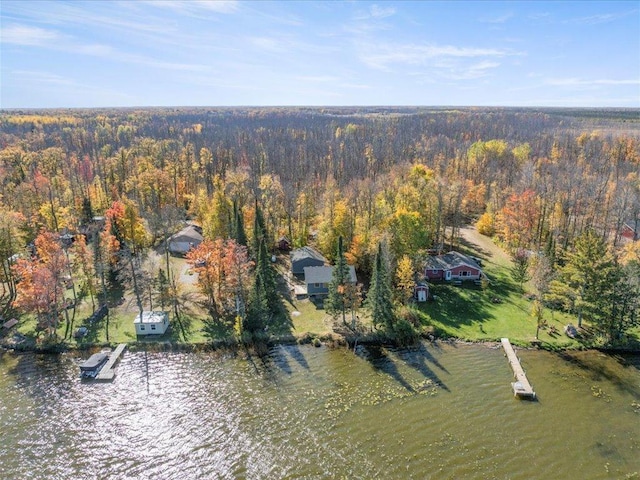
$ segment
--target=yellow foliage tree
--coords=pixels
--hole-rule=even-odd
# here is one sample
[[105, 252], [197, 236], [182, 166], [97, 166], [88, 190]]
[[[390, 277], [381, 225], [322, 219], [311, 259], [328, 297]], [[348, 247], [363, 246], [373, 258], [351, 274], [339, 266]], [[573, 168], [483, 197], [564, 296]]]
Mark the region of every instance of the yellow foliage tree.
[[480, 217], [476, 224], [476, 227], [479, 233], [490, 237], [495, 234], [495, 217], [489, 210]]

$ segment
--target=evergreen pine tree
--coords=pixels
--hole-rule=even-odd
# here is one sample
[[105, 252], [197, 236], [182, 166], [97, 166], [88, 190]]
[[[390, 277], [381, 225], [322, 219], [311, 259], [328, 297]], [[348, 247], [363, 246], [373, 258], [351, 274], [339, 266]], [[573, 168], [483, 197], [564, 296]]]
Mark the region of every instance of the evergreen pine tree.
[[246, 312], [246, 316], [241, 330], [254, 334], [263, 331], [268, 322], [269, 316], [269, 309], [267, 301], [267, 296], [264, 290], [264, 283], [260, 271], [256, 271], [253, 288], [250, 293]]
[[391, 281], [387, 264], [382, 245], [380, 242], [378, 246], [378, 251], [374, 261], [371, 283], [366, 303], [371, 312], [373, 324], [377, 327], [383, 326], [388, 332], [393, 330], [395, 316], [393, 310]]
[[609, 330], [606, 326], [613, 313], [612, 309], [615, 309], [616, 293], [621, 278], [618, 267], [613, 256], [608, 250], [606, 245], [602, 238], [593, 231], [588, 231], [576, 238], [573, 250], [566, 255], [565, 262], [559, 273], [559, 277], [551, 282], [547, 299], [552, 301], [561, 303], [566, 309], [576, 314], [578, 318], [578, 326], [581, 326], [583, 317], [587, 319], [604, 331]]
[[92, 221], [94, 215], [90, 198], [88, 197], [83, 197], [82, 206], [82, 213], [81, 222], [87, 224]]
[[253, 248], [256, 259], [256, 277], [257, 281], [261, 282], [261, 290], [264, 294], [266, 301], [267, 309], [271, 318], [281, 312], [281, 304], [277, 289], [277, 274], [270, 260], [270, 256], [267, 247], [267, 235], [261, 211], [256, 203], [256, 214], [254, 228]]
[[329, 285], [327, 297], [324, 302], [324, 308], [334, 319], [341, 315], [344, 324], [346, 324], [346, 311], [349, 306], [347, 304], [346, 291], [347, 285], [350, 281], [350, 270], [345, 258], [343, 246], [343, 239], [339, 236], [336, 254], [335, 263], [332, 274], [332, 280]]
[[233, 216], [231, 224], [232, 226], [232, 238], [236, 240], [239, 245], [247, 246], [247, 240], [246, 233], [244, 227], [244, 222], [243, 218], [242, 211], [238, 206], [236, 201], [234, 199], [233, 206]]

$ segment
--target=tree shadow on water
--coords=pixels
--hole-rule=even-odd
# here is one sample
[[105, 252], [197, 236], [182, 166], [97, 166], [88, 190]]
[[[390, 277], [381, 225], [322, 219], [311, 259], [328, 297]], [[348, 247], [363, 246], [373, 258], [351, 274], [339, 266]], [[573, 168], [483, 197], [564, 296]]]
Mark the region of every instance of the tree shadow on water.
[[306, 370], [309, 370], [310, 368], [305, 358], [298, 345], [292, 345], [285, 347], [287, 352], [298, 364]]
[[368, 361], [376, 371], [379, 371], [389, 375], [403, 387], [408, 391], [412, 393], [417, 393], [414, 387], [408, 382], [404, 378], [399, 372], [395, 363], [388, 355], [385, 348], [378, 346], [368, 345], [358, 347], [357, 352], [358, 356]]
[[622, 360], [621, 356], [617, 355], [611, 356], [592, 351], [580, 352], [565, 351], [558, 354], [560, 358], [579, 368], [588, 375], [592, 381], [599, 381], [604, 379], [610, 382], [617, 388], [640, 399], [640, 388], [635, 381], [635, 376], [626, 375], [624, 369], [629, 367], [628, 361], [635, 359], [635, 368], [639, 368], [640, 360], [638, 356], [629, 356], [626, 360]]
[[416, 346], [396, 351], [394, 353], [396, 357], [410, 367], [422, 374], [425, 378], [434, 382], [434, 384], [447, 391], [451, 391], [447, 386], [428, 364], [432, 364], [445, 373], [449, 373], [447, 369], [431, 354], [423, 343], [416, 344]]

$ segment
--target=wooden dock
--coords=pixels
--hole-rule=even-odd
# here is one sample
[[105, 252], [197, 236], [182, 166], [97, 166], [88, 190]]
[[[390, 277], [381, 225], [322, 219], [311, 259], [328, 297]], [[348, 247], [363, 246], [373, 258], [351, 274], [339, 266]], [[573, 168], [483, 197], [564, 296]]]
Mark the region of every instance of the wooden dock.
[[507, 338], [502, 338], [501, 342], [514, 374], [516, 381], [511, 384], [513, 389], [514, 395], [521, 398], [526, 398], [535, 399], [536, 395], [532, 387], [529, 382], [517, 356], [512, 346]]
[[108, 381], [112, 380], [115, 376], [115, 366], [125, 349], [127, 345], [126, 342], [118, 345], [116, 349], [109, 355], [109, 359], [107, 362], [96, 376], [94, 380], [99, 380]]

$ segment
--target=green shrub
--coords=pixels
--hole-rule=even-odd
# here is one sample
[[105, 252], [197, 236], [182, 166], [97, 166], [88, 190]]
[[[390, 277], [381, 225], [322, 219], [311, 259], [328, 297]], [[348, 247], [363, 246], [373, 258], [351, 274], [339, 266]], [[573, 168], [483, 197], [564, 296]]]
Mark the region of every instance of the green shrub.
[[400, 345], [410, 345], [416, 342], [418, 335], [415, 329], [412, 324], [408, 321], [404, 319], [400, 319], [395, 323], [394, 328], [393, 334], [397, 343]]

